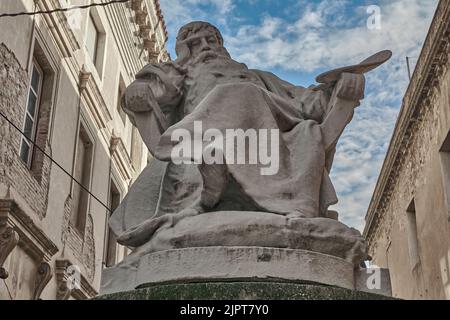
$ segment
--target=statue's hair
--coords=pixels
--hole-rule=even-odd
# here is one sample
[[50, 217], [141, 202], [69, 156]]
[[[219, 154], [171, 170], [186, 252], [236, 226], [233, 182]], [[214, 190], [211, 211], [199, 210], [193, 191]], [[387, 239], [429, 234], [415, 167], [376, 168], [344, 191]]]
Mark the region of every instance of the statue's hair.
[[189, 47], [185, 42], [185, 40], [199, 32], [205, 30], [211, 31], [217, 38], [220, 45], [223, 46], [224, 42], [223, 38], [220, 32], [216, 27], [211, 24], [207, 22], [200, 21], [196, 21], [187, 24], [181, 28], [179, 32], [177, 37], [176, 48], [177, 58], [176, 62], [181, 65], [185, 64], [191, 57], [191, 53]]

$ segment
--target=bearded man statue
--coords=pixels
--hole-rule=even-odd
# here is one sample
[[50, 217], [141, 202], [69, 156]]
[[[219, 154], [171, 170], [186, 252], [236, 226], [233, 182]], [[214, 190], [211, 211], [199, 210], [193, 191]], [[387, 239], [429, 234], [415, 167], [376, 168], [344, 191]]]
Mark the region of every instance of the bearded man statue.
[[[338, 140], [364, 95], [365, 83], [364, 73], [378, 66], [390, 57], [390, 52], [385, 51], [364, 61], [360, 64], [331, 71], [318, 77], [319, 85], [306, 88], [293, 85], [268, 72], [250, 69], [244, 64], [233, 60], [224, 46], [224, 41], [218, 29], [207, 22], [192, 22], [181, 28], [176, 41], [177, 61], [157, 64], [149, 64], [140, 71], [123, 96], [122, 104], [131, 121], [138, 129], [144, 141], [154, 158], [133, 185], [128, 195], [110, 219], [110, 226], [121, 244], [133, 248], [135, 257], [157, 251], [189, 247], [228, 246], [257, 246], [314, 250], [328, 254], [332, 253], [357, 265], [367, 258], [366, 246], [359, 232], [336, 221], [336, 213], [328, 211], [330, 206], [337, 203], [337, 197], [329, 176]], [[263, 153], [257, 148], [262, 148], [276, 164], [269, 168], [267, 161], [244, 161], [260, 158]], [[334, 238], [329, 242], [299, 241], [318, 231], [317, 238]], [[201, 152], [180, 152], [182, 146], [195, 146]], [[244, 139], [237, 144], [238, 135], [229, 135], [230, 129], [244, 134]], [[233, 161], [244, 150], [243, 161]], [[216, 160], [205, 162], [205, 155]], [[203, 132], [196, 132], [200, 123]]]

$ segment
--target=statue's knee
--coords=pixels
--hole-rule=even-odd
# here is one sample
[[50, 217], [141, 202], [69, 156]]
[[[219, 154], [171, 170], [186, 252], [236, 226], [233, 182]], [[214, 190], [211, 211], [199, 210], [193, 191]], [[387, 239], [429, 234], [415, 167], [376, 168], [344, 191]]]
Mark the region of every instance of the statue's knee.
[[222, 84], [216, 85], [216, 86], [213, 91], [213, 93], [218, 94], [229, 94], [234, 92], [238, 89], [236, 85], [237, 84], [231, 83], [229, 84]]
[[221, 84], [216, 86], [214, 90], [218, 93], [224, 94], [228, 94], [234, 96], [247, 97], [259, 91], [260, 91], [260, 89], [257, 85], [250, 83], [232, 83], [228, 84]]

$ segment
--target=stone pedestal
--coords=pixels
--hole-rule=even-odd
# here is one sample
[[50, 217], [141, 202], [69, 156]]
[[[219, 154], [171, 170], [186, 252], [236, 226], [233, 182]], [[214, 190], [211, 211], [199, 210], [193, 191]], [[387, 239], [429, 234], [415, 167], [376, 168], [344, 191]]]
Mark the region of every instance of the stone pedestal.
[[[136, 289], [149, 288], [141, 292], [144, 296], [157, 297], [156, 292], [162, 297], [195, 297], [198, 288], [203, 286], [212, 293], [215, 288], [224, 294], [228, 290], [240, 292], [239, 287], [246, 292], [245, 297], [270, 297], [271, 287], [291, 289], [291, 293], [283, 297], [287, 299], [297, 299], [296, 289], [308, 296], [311, 292], [329, 298], [329, 292], [339, 292], [339, 297], [350, 298], [354, 292], [364, 292], [389, 296], [391, 293], [389, 276], [386, 270], [371, 270], [360, 268], [361, 263], [368, 258], [365, 241], [357, 230], [350, 228], [335, 220], [323, 218], [291, 218], [270, 213], [256, 212], [213, 212], [185, 218], [177, 223], [160, 229], [143, 245], [137, 248], [121, 263], [103, 271], [101, 294], [106, 295], [127, 292], [132, 296], [139, 293]], [[237, 294], [232, 294], [230, 298], [239, 298]]]
[[[325, 254], [303, 250], [255, 247], [200, 247], [170, 250], [147, 254], [132, 263], [123, 263], [113, 268], [104, 270], [101, 294], [111, 298], [138, 299], [147, 297], [151, 299], [172, 299], [184, 298], [200, 299], [217, 296], [217, 299], [265, 298], [294, 299], [312, 296], [322, 296], [326, 299], [341, 298], [345, 299], [356, 298], [366, 299], [372, 294], [390, 296], [389, 280], [385, 271], [377, 270], [378, 274], [366, 269], [355, 268], [352, 263], [344, 259]], [[371, 289], [366, 280], [371, 276], [378, 276], [379, 289]], [[203, 295], [203, 288], [213, 295]], [[244, 292], [241, 297], [239, 292]]]
[[315, 284], [276, 282], [261, 281], [263, 282], [214, 282], [192, 283], [162, 284], [151, 285], [145, 288], [111, 294], [102, 295], [96, 299], [100, 300], [382, 300], [393, 299], [386, 296], [365, 292]]

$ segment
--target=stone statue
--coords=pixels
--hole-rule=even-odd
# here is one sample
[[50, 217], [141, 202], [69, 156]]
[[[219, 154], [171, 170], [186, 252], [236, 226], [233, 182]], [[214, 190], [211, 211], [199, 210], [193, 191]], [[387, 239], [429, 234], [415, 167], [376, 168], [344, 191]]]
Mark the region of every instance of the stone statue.
[[[364, 95], [365, 83], [364, 73], [378, 66], [390, 58], [391, 52], [384, 51], [356, 65], [331, 71], [316, 78], [321, 85], [306, 88], [295, 86], [267, 72], [248, 69], [246, 65], [233, 60], [223, 45], [223, 38], [217, 28], [206, 22], [192, 22], [181, 28], [176, 43], [177, 61], [148, 65], [136, 75], [136, 80], [126, 89], [122, 104], [131, 121], [137, 128], [154, 158], [131, 188], [129, 193], [110, 220], [110, 225], [121, 244], [133, 248], [134, 252], [108, 276], [104, 283], [105, 290], [127, 286], [117, 270], [137, 270], [143, 257], [153, 253], [188, 248], [227, 248], [236, 247], [305, 250], [334, 256], [349, 262], [353, 267], [368, 259], [365, 243], [359, 232], [338, 222], [336, 213], [328, 210], [329, 206], [337, 203], [337, 197], [329, 176], [338, 140]], [[227, 135], [231, 130], [245, 135], [239, 145], [237, 135]], [[233, 161], [238, 153], [244, 151], [243, 162]], [[198, 146], [194, 152], [186, 152], [183, 146]], [[217, 161], [204, 161], [205, 154]], [[205, 132], [213, 133], [214, 139], [205, 136]], [[197, 133], [200, 124], [202, 131]]]

